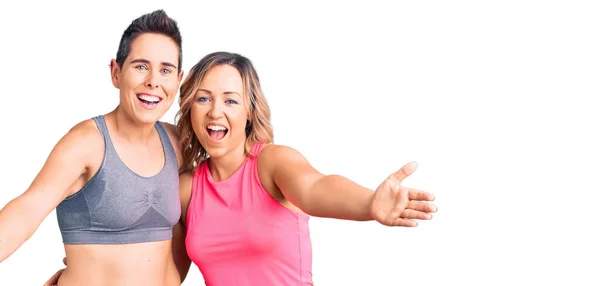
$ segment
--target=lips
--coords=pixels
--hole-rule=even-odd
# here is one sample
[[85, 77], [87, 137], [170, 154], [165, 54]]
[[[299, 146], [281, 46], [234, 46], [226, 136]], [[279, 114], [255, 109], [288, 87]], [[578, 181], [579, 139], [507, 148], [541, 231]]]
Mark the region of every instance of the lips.
[[139, 101], [142, 105], [143, 106], [149, 109], [151, 109], [157, 106], [162, 100], [162, 98], [158, 96], [150, 94], [144, 93], [136, 94]]
[[225, 127], [221, 125], [215, 124], [209, 124], [206, 128], [208, 134], [211, 139], [215, 141], [219, 141], [223, 139], [226, 135], [228, 133], [228, 129]]
[[159, 97], [154, 95], [146, 94], [138, 94], [137, 96], [139, 100], [145, 103], [150, 104], [155, 104], [159, 103], [162, 99]]

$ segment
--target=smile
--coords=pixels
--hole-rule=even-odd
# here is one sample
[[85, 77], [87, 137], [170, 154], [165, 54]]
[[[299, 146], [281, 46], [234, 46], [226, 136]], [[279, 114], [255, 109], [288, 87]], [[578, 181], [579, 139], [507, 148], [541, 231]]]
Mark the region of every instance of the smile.
[[163, 99], [159, 97], [154, 95], [142, 93], [143, 94], [137, 94], [137, 97], [141, 104], [145, 107], [151, 109], [157, 106], [159, 102]]
[[220, 141], [225, 137], [229, 130], [225, 127], [220, 125], [211, 124], [206, 127], [206, 129], [210, 139], [214, 141]]

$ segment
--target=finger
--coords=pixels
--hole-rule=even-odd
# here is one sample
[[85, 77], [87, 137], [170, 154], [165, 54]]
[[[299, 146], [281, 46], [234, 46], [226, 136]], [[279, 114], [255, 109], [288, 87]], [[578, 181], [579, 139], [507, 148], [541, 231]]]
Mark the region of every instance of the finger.
[[401, 182], [407, 177], [411, 175], [416, 169], [418, 165], [417, 163], [413, 161], [406, 164], [399, 170], [389, 176], [389, 178], [391, 178], [397, 180]]
[[59, 270], [43, 285], [46, 286], [52, 286], [57, 284], [58, 283], [58, 279], [64, 270]]
[[423, 191], [415, 189], [409, 188], [409, 198], [410, 200], [429, 201], [434, 201], [435, 199], [435, 197], [433, 195], [433, 194]]
[[421, 212], [430, 213], [432, 213], [437, 212], [437, 208], [434, 204], [418, 201], [410, 201], [407, 205], [406, 209], [409, 209]]
[[429, 220], [432, 218], [432, 215], [429, 213], [418, 211], [413, 210], [409, 209], [405, 209], [400, 215], [400, 218], [409, 219]]
[[413, 227], [419, 226], [417, 225], [419, 224], [415, 221], [408, 219], [400, 218], [396, 218], [391, 225], [394, 226]]
[[57, 284], [58, 280], [62, 273], [65, 269], [62, 269], [58, 271], [43, 285], [46, 286], [52, 286]]
[[408, 196], [408, 188], [402, 187], [397, 185], [393, 185], [392, 188], [399, 188], [398, 192], [397, 192], [395, 200], [394, 205], [391, 210], [388, 214], [386, 218], [386, 222], [390, 225], [393, 225], [394, 221], [398, 218], [400, 217], [400, 215], [405, 209], [408, 204], [409, 201]]

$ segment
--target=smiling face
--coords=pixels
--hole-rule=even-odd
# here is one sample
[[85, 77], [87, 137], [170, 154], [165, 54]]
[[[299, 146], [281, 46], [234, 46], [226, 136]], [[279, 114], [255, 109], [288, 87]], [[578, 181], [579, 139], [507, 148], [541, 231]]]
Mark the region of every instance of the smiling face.
[[263, 94], [258, 76], [251, 61], [242, 55], [226, 52], [215, 52], [205, 56], [189, 70], [189, 74], [181, 86], [180, 93], [180, 109], [177, 114], [177, 128], [183, 149], [184, 168], [191, 171], [208, 157], [217, 158], [229, 153], [250, 156], [251, 147], [257, 142], [262, 142], [268, 144], [273, 142], [273, 131], [270, 119], [270, 109]]
[[213, 158], [217, 158], [229, 153], [234, 150], [241, 150], [243, 153], [246, 136], [245, 131], [249, 116], [246, 105], [247, 101], [244, 94], [244, 88], [242, 78], [238, 70], [230, 65], [225, 64], [212, 67], [204, 76], [194, 97], [194, 102], [191, 107], [191, 122], [194, 133], [209, 156]]
[[178, 71], [179, 47], [168, 37], [160, 34], [146, 33], [139, 36], [132, 41], [129, 54], [120, 68], [115, 60], [111, 61], [111, 75], [114, 86], [120, 89], [120, 103], [119, 108], [123, 110], [127, 116], [135, 121], [142, 123], [153, 124], [159, 120], [171, 106], [176, 95], [183, 73]]

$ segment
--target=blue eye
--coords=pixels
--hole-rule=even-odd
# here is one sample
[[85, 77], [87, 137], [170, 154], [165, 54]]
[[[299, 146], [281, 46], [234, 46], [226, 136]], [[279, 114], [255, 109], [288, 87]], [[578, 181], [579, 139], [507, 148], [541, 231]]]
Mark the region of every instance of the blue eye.
[[171, 72], [172, 71], [168, 69], [164, 69], [160, 71], [164, 74], [170, 74]]
[[234, 100], [228, 99], [230, 100], [226, 100], [226, 103], [229, 104], [238, 104], [238, 102]]
[[199, 97], [197, 101], [200, 102], [207, 102], [208, 100], [208, 98], [206, 97]]
[[140, 70], [147, 70], [147, 67], [144, 65], [138, 65], [134, 67], [137, 69]]

